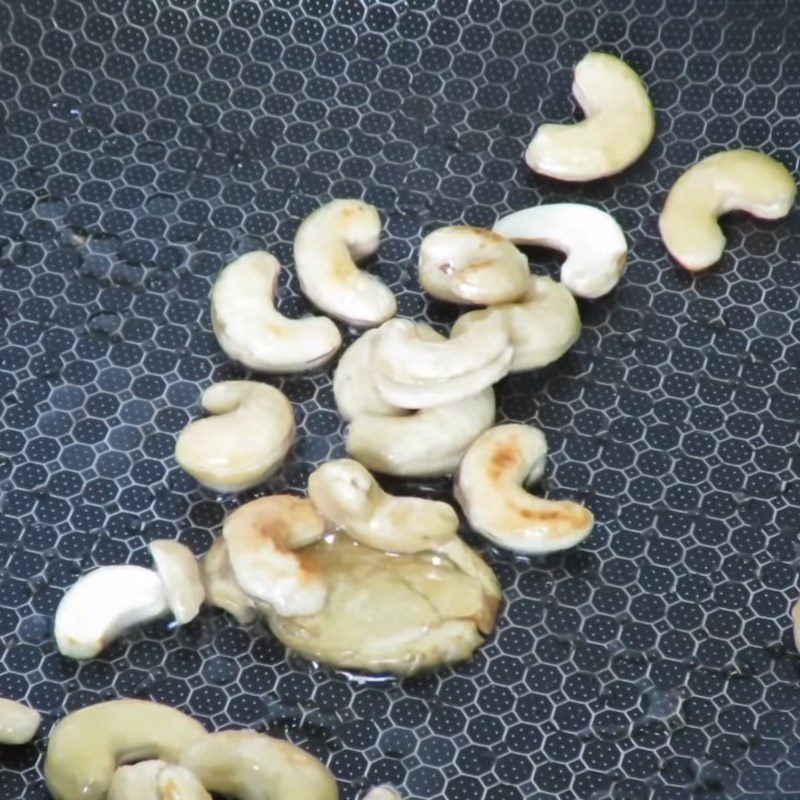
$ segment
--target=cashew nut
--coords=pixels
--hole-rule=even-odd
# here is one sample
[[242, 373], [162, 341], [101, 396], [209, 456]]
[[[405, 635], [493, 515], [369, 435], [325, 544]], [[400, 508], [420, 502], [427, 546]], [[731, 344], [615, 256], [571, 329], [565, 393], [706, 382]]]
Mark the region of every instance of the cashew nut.
[[[567, 257], [560, 270], [560, 280], [575, 296], [586, 298], [597, 298], [611, 291], [621, 278], [627, 255], [627, 245], [622, 229], [610, 214], [588, 205], [577, 203], [555, 203], [526, 208], [505, 216], [495, 223], [492, 229], [516, 244], [543, 246], [563, 252]], [[526, 288], [528, 283], [526, 269]]]
[[603, 53], [589, 53], [575, 66], [572, 92], [586, 119], [576, 124], [544, 124], [539, 127], [525, 154], [526, 163], [536, 172], [565, 181], [588, 181], [618, 173], [636, 161], [646, 149], [653, 137], [655, 128], [654, 109], [639, 75], [619, 58]]
[[230, 563], [227, 546], [224, 539], [220, 538], [215, 540], [201, 562], [206, 594], [206, 604], [221, 608], [231, 614], [243, 625], [253, 621], [256, 616], [256, 610], [254, 602], [243, 592], [236, 582]]
[[205, 593], [199, 567], [191, 550], [183, 544], [169, 540], [155, 540], [148, 545], [157, 572], [163, 582], [168, 606], [170, 610], [179, 624], [186, 624], [196, 617], [205, 597]]
[[219, 273], [211, 293], [212, 324], [219, 344], [227, 355], [256, 371], [272, 373], [297, 372], [314, 368], [328, 361], [341, 346], [341, 335], [333, 322], [325, 317], [308, 317], [292, 319], [283, 316], [274, 307], [274, 298], [280, 267], [276, 259], [268, 252], [251, 252], [233, 261]]
[[592, 530], [594, 519], [590, 511], [575, 502], [546, 500], [530, 495], [522, 486], [540, 478], [543, 472], [547, 449], [545, 437], [538, 429], [518, 424], [507, 424], [492, 428], [480, 436], [469, 448], [459, 466], [455, 481], [454, 492], [471, 527], [501, 547], [528, 554], [544, 554], [569, 548], [584, 539]]
[[252, 598], [268, 605], [279, 615], [286, 616], [315, 614], [324, 606], [326, 597], [326, 586], [320, 575], [294, 551], [319, 539], [324, 534], [324, 521], [308, 500], [288, 495], [273, 495], [248, 502], [227, 516], [223, 526], [223, 535], [226, 542], [231, 565], [236, 581], [242, 590]]
[[105, 800], [115, 770], [121, 763], [156, 758], [176, 763], [186, 748], [207, 735], [203, 726], [186, 715], [168, 706], [148, 701], [125, 699], [90, 706], [69, 714], [56, 724], [51, 732], [44, 767], [46, 783], [55, 800]]
[[401, 797], [394, 788], [388, 785], [372, 787], [363, 797], [362, 800], [402, 800]]
[[121, 766], [114, 772], [108, 789], [107, 800], [212, 800], [211, 796], [193, 773], [184, 767], [168, 764], [161, 760], [147, 760], [134, 764]]
[[0, 698], [0, 745], [17, 745], [24, 744], [32, 740], [41, 722], [41, 718], [38, 712], [23, 704], [9, 699]]
[[557, 360], [576, 342], [580, 335], [581, 323], [577, 306], [571, 293], [561, 284], [547, 277], [533, 275], [529, 280], [529, 289], [518, 302], [471, 311], [459, 317], [453, 326], [452, 335], [458, 339], [487, 319], [494, 319], [505, 327], [513, 348], [513, 356], [510, 371], [515, 372], [542, 367]]
[[502, 235], [485, 229], [456, 225], [438, 229], [423, 238], [420, 248], [419, 265], [419, 276], [421, 284], [432, 296], [448, 302], [471, 305], [491, 305], [515, 301], [526, 291], [529, 274], [527, 257]]
[[680, 265], [691, 271], [703, 270], [715, 264], [722, 256], [725, 245], [725, 236], [717, 221], [717, 217], [734, 210], [744, 211], [759, 218], [771, 220], [780, 218], [789, 213], [795, 201], [796, 189], [791, 173], [777, 160], [759, 152], [741, 149], [717, 153], [699, 161], [682, 174], [669, 191], [659, 222], [660, 231], [667, 250]]
[[348, 454], [371, 470], [401, 477], [436, 477], [451, 474], [469, 445], [481, 433], [493, 424], [495, 415], [495, 403], [494, 390], [490, 387], [477, 394], [454, 402], [421, 410], [407, 416], [385, 416], [374, 414], [360, 414], [352, 420], [347, 431], [346, 446]]
[[378, 278], [359, 269], [355, 262], [375, 252], [378, 248], [381, 224], [377, 210], [372, 206], [357, 200], [339, 199], [323, 205], [307, 217], [299, 227], [294, 242], [294, 253], [296, 268], [302, 290], [312, 303], [327, 314], [354, 326], [368, 327], [380, 324], [396, 314], [396, 301], [394, 295]]
[[800, 599], [793, 606], [791, 610], [791, 614], [793, 622], [793, 636], [796, 649], [800, 652]]
[[475, 395], [499, 380], [509, 371], [513, 353], [508, 334], [501, 320], [489, 318], [450, 338], [431, 341], [422, 324], [405, 319], [390, 320], [382, 325], [372, 347], [371, 363], [374, 383], [381, 396], [391, 404], [407, 409], [421, 409], [453, 402]]
[[158, 618], [168, 611], [165, 589], [161, 579], [154, 571], [139, 566], [127, 565], [101, 566], [80, 578], [66, 593], [59, 604], [55, 615], [54, 630], [57, 647], [62, 654], [77, 659], [93, 658], [112, 640], [126, 630], [138, 624]]
[[203, 409], [213, 416], [191, 422], [180, 434], [176, 442], [175, 456], [180, 466], [202, 484], [218, 491], [241, 491], [262, 482], [273, 473], [288, 452], [295, 440], [295, 422], [291, 404], [284, 394], [274, 387], [250, 381], [228, 381], [213, 385], [204, 391], [202, 398]]

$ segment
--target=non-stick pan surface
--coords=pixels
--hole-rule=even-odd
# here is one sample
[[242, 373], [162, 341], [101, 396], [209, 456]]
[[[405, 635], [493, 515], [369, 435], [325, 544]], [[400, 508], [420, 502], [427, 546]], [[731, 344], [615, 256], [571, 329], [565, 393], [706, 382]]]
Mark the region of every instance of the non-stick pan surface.
[[[685, 167], [714, 150], [746, 145], [775, 155], [797, 174], [800, 133], [800, 9], [796, 2], [611, 0], [596, 3], [468, 0], [230, 2], [226, 0], [6, 0], [0, 7], [0, 365], [1, 695], [27, 700], [51, 721], [82, 705], [122, 695], [179, 705], [214, 728], [244, 724], [286, 735], [328, 763], [348, 800], [369, 784], [392, 781], [411, 797], [453, 800], [759, 798], [800, 795], [800, 667], [786, 614], [797, 593], [800, 521], [797, 428], [800, 404], [798, 214], [772, 225], [734, 217], [726, 227], [730, 245], [719, 269], [694, 279], [667, 260], [657, 233], [657, 217], [667, 189]], [[422, 295], [413, 268], [421, 234], [454, 221], [488, 226], [503, 212], [549, 200], [589, 201], [616, 214], [630, 239], [631, 257], [624, 280], [611, 296], [582, 305], [583, 336], [572, 352], [548, 369], [503, 382], [499, 418], [541, 425], [552, 449], [545, 483], [551, 495], [582, 498], [597, 515], [597, 530], [577, 551], [535, 562], [484, 548], [507, 593], [498, 632], [470, 663], [401, 682], [338, 674], [291, 657], [262, 628], [245, 629], [211, 610], [183, 630], [157, 624], [119, 640], [98, 658], [82, 665], [57, 655], [52, 639], [52, 614], [65, 588], [94, 564], [148, 561], [145, 544], [156, 537], [175, 537], [203, 552], [227, 509], [254, 495], [217, 498], [184, 475], [172, 458], [175, 435], [198, 411], [199, 392], [215, 380], [246, 375], [223, 356], [210, 330], [207, 294], [220, 266], [248, 249], [268, 248], [287, 265], [279, 298], [290, 315], [309, 311], [291, 268], [291, 242], [300, 218], [324, 200], [355, 195], [379, 206], [386, 225], [376, 269], [398, 294], [401, 313], [447, 325], [456, 312]], [[588, 49], [618, 53], [643, 75], [657, 110], [658, 135], [642, 160], [620, 176], [588, 185], [559, 185], [530, 173], [520, 156], [538, 122], [572, 120], [571, 67]], [[311, 467], [344, 451], [328, 371], [273, 381], [293, 399], [301, 431], [294, 455], [267, 489], [301, 491]], [[0, 798], [45, 798], [39, 765], [45, 736], [32, 747], [1, 750]], [[534, 268], [556, 272], [557, 262], [536, 253]]]

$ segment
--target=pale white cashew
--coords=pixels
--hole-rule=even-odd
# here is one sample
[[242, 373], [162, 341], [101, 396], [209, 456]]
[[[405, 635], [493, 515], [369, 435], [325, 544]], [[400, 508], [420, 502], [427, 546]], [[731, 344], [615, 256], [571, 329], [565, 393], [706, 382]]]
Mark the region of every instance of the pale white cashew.
[[205, 598], [205, 592], [198, 563], [190, 549], [184, 545], [172, 540], [155, 540], [148, 545], [149, 550], [157, 572], [163, 583], [168, 605], [178, 624], [186, 624], [196, 617]]
[[372, 347], [371, 363], [374, 383], [380, 395], [391, 404], [407, 409], [422, 409], [453, 402], [475, 395], [504, 377], [509, 369], [514, 352], [506, 328], [500, 320], [488, 318], [451, 338], [431, 341], [431, 337], [420, 333], [422, 325], [406, 319], [396, 319], [386, 322], [379, 330]]
[[519, 302], [471, 311], [459, 317], [453, 326], [452, 333], [457, 338], [475, 328], [487, 319], [494, 319], [505, 327], [513, 348], [513, 358], [509, 371], [517, 372], [546, 366], [564, 355], [580, 336], [581, 322], [577, 306], [573, 296], [562, 284], [547, 277], [533, 275], [529, 280], [529, 289]]
[[308, 500], [288, 495], [274, 495], [257, 499], [243, 505], [227, 516], [223, 526], [223, 533], [236, 582], [245, 593], [255, 600], [268, 605], [279, 615], [288, 616], [314, 614], [324, 606], [327, 590], [322, 577], [307, 566], [295, 551], [319, 539], [324, 533], [324, 521]]
[[707, 157], [696, 163], [680, 176], [669, 191], [659, 222], [662, 239], [671, 256], [683, 267], [691, 271], [703, 270], [715, 264], [722, 256], [725, 245], [725, 236], [716, 218], [735, 209], [763, 219], [774, 220], [787, 215], [795, 203], [796, 187], [790, 172], [777, 160], [759, 152], [741, 149], [722, 152]]
[[796, 649], [800, 652], [800, 599], [792, 606], [791, 613], [793, 624], [793, 637]]
[[341, 346], [341, 335], [333, 322], [325, 317], [309, 317], [290, 319], [280, 314], [274, 307], [274, 298], [280, 267], [276, 259], [268, 252], [251, 252], [233, 261], [219, 273], [211, 293], [211, 311], [213, 328], [220, 346], [229, 357], [256, 371], [271, 373], [289, 373], [312, 369], [328, 361]]
[[131, 565], [101, 566], [80, 578], [66, 593], [59, 604], [55, 614], [54, 633], [59, 651], [64, 655], [77, 659], [93, 658], [112, 640], [131, 627], [160, 617], [168, 611], [166, 592], [158, 573], [143, 567]]
[[207, 735], [203, 726], [186, 715], [168, 706], [148, 701], [126, 699], [107, 702], [87, 707], [67, 715], [55, 725], [51, 732], [44, 767], [47, 788], [56, 800], [104, 800], [115, 771], [120, 764], [137, 760], [158, 759], [176, 763], [186, 748]]
[[251, 731], [225, 731], [207, 735], [195, 742], [183, 752], [179, 763], [194, 773], [208, 790], [240, 800], [337, 800], [338, 794], [336, 783], [329, 771], [317, 760], [300, 748], [288, 742]]
[[401, 477], [436, 477], [451, 474], [455, 469], [462, 455], [474, 439], [493, 424], [495, 415], [495, 403], [494, 390], [490, 387], [477, 394], [454, 402], [421, 410], [406, 416], [385, 416], [373, 414], [360, 414], [351, 421], [347, 431], [346, 446], [348, 454], [371, 470]]
[[5, 698], [0, 698], [0, 745], [17, 745], [24, 744], [32, 740], [41, 722], [41, 717], [37, 711], [21, 703]]
[[370, 788], [361, 800], [402, 800], [401, 795], [392, 787], [388, 785], [384, 785]]
[[282, 392], [268, 385], [249, 381], [229, 381], [211, 385], [202, 395], [202, 406], [211, 416], [191, 422], [181, 432], [176, 442], [175, 457], [180, 466], [200, 483], [215, 490], [237, 492], [261, 483], [275, 471], [294, 443], [296, 434], [294, 415], [290, 402]]
[[231, 614], [243, 625], [253, 621], [256, 616], [256, 610], [254, 602], [243, 592], [236, 582], [231, 566], [226, 543], [224, 539], [218, 538], [213, 543], [201, 562], [206, 594], [206, 603], [224, 610]]
[[372, 206], [358, 200], [338, 199], [323, 205], [307, 217], [299, 227], [294, 242], [295, 265], [302, 290], [312, 303], [327, 314], [354, 326], [368, 327], [380, 324], [396, 314], [396, 301], [394, 295], [378, 278], [359, 269], [355, 262], [375, 252], [378, 248], [381, 224], [377, 210]]
[[618, 173], [633, 163], [643, 154], [653, 137], [655, 128], [654, 110], [645, 86], [638, 74], [620, 59], [604, 53], [589, 53], [575, 66], [572, 93], [585, 116], [583, 121], [572, 124], [541, 124], [525, 153], [526, 163], [536, 172], [565, 181], [588, 181]]
[[134, 764], [120, 766], [114, 773], [109, 786], [106, 800], [212, 800], [211, 796], [192, 772], [184, 767], [167, 763], [161, 760], [146, 760]]
[[529, 272], [527, 257], [504, 236], [489, 230], [467, 226], [455, 225], [438, 229], [424, 237], [420, 245], [419, 266], [419, 278], [422, 285], [430, 294], [440, 300], [467, 305], [492, 305], [514, 301], [524, 293], [527, 287]]
[[[560, 269], [560, 282], [576, 296], [586, 298], [597, 298], [611, 291], [621, 278], [627, 255], [627, 246], [623, 230], [610, 214], [589, 205], [577, 203], [555, 203], [531, 207], [514, 212], [498, 220], [492, 229], [517, 244], [541, 246], [558, 250], [567, 256]], [[528, 281], [526, 270], [526, 289]]]
[[591, 532], [594, 522], [592, 513], [576, 502], [547, 500], [533, 496], [523, 486], [542, 475], [547, 449], [545, 437], [538, 429], [518, 424], [507, 424], [492, 428], [480, 436], [467, 451], [459, 466], [454, 485], [454, 493], [472, 528], [503, 548], [529, 554], [545, 554], [569, 548], [581, 541]]

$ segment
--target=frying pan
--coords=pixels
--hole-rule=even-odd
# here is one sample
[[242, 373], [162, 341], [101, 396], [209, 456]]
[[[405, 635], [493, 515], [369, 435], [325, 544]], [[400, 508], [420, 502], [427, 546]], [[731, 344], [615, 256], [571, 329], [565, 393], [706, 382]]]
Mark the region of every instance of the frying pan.
[[[666, 188], [702, 155], [737, 145], [762, 149], [797, 173], [800, 136], [800, 9], [793, 0], [626, 0], [542, 2], [483, 0], [280, 0], [258, 3], [245, 0], [8, 0], [0, 5], [0, 389], [1, 695], [29, 701], [51, 722], [81, 705], [121, 696], [150, 698], [179, 706], [214, 728], [247, 725], [286, 736], [328, 763], [348, 800], [368, 785], [391, 781], [411, 797], [453, 800], [560, 800], [800, 797], [800, 671], [787, 612], [795, 598], [800, 524], [797, 427], [800, 405], [797, 212], [776, 224], [731, 217], [726, 255], [717, 269], [693, 279], [667, 260], [656, 230]], [[198, 395], [211, 381], [246, 375], [223, 356], [210, 330], [207, 297], [214, 275], [235, 254], [265, 247], [290, 268], [292, 235], [303, 216], [328, 198], [354, 196], [378, 205], [386, 224], [374, 270], [398, 293], [400, 313], [447, 326], [456, 312], [422, 296], [413, 268], [421, 234], [456, 221], [487, 226], [507, 211], [554, 200], [588, 201], [614, 213], [626, 230], [632, 253], [623, 282], [611, 296], [582, 304], [583, 335], [573, 351], [547, 370], [510, 377], [500, 387], [499, 418], [541, 425], [551, 446], [546, 490], [585, 501], [598, 517], [596, 531], [578, 550], [542, 560], [516, 558], [478, 543], [502, 579], [506, 600], [497, 632], [469, 663], [402, 681], [332, 672], [287, 654], [262, 628], [245, 629], [213, 611], [180, 631], [163, 622], [130, 634], [88, 664], [67, 660], [54, 651], [51, 616], [65, 588], [94, 564], [147, 563], [146, 542], [175, 537], [202, 553], [218, 530], [224, 511], [255, 495], [214, 497], [182, 473], [171, 458], [175, 435], [198, 411]], [[643, 76], [656, 107], [658, 134], [643, 158], [620, 176], [586, 185], [560, 185], [526, 170], [520, 156], [538, 122], [572, 120], [571, 66], [592, 48], [619, 54]], [[301, 491], [312, 467], [343, 452], [342, 425], [333, 405], [329, 371], [275, 380], [295, 404], [301, 434], [292, 458], [265, 489]], [[1, 751], [0, 798], [45, 798], [40, 769], [44, 735], [32, 746]], [[287, 267], [279, 298], [287, 314], [309, 311]], [[533, 270], [557, 273], [557, 261], [535, 252]], [[436, 496], [449, 492], [443, 481], [411, 488]]]

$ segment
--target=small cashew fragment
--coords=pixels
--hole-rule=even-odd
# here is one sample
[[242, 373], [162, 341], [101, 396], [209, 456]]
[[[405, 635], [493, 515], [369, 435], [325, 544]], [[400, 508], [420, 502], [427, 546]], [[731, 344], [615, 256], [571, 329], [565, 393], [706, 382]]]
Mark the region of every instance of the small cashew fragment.
[[219, 273], [211, 293], [211, 311], [213, 328], [220, 345], [227, 355], [253, 370], [270, 373], [289, 373], [312, 369], [328, 361], [341, 346], [341, 335], [333, 322], [325, 317], [286, 318], [274, 308], [274, 299], [280, 266], [276, 259], [268, 252], [252, 252], [238, 258], [229, 264]]
[[564, 285], [547, 277], [530, 276], [528, 291], [518, 302], [471, 311], [459, 317], [453, 325], [452, 336], [459, 337], [473, 329], [487, 319], [494, 319], [504, 325], [513, 347], [513, 358], [509, 371], [517, 372], [546, 366], [564, 355], [580, 336], [581, 322], [578, 309], [574, 298]]
[[295, 265], [302, 290], [312, 303], [327, 314], [354, 326], [368, 327], [380, 324], [396, 314], [396, 301], [394, 295], [378, 278], [359, 269], [355, 262], [375, 252], [378, 248], [381, 224], [377, 210], [372, 206], [358, 200], [338, 199], [323, 205], [307, 217], [299, 227], [294, 242]]
[[419, 278], [422, 285], [432, 296], [448, 302], [471, 305], [492, 305], [514, 301], [524, 293], [527, 287], [529, 274], [528, 259], [505, 236], [493, 231], [467, 226], [455, 225], [438, 229], [424, 237], [420, 245], [419, 266]]
[[360, 414], [351, 421], [347, 431], [346, 448], [348, 454], [371, 470], [400, 477], [436, 477], [451, 474], [456, 468], [460, 458], [474, 439], [493, 424], [495, 416], [495, 391], [490, 387], [477, 394], [454, 402], [421, 410], [407, 416], [385, 416], [374, 414]]
[[793, 636], [796, 649], [800, 652], [800, 600], [796, 601], [791, 610], [791, 614], [793, 622]]
[[324, 521], [308, 500], [288, 495], [273, 495], [248, 502], [227, 516], [223, 526], [223, 535], [226, 542], [231, 565], [236, 581], [242, 590], [253, 599], [270, 606], [278, 614], [284, 616], [306, 615], [318, 612], [325, 604], [327, 589], [321, 577], [301, 559], [295, 551], [319, 539], [324, 533]]
[[683, 267], [691, 271], [703, 270], [715, 264], [722, 256], [725, 245], [725, 236], [717, 221], [718, 217], [731, 211], [740, 210], [762, 219], [775, 220], [788, 214], [795, 202], [796, 187], [790, 172], [777, 160], [762, 153], [750, 150], [740, 149], [722, 152], [709, 156], [696, 163], [680, 176], [669, 191], [659, 222], [660, 231], [665, 245], [671, 256]]
[[542, 477], [547, 449], [545, 438], [539, 429], [519, 424], [506, 424], [492, 428], [480, 436], [468, 450], [459, 466], [454, 485], [454, 493], [471, 527], [501, 547], [527, 554], [545, 554], [569, 548], [581, 541], [591, 532], [594, 522], [591, 512], [576, 502], [545, 500], [529, 494], [522, 486]]
[[180, 764], [192, 771], [209, 791], [242, 800], [337, 800], [338, 794], [336, 783], [329, 771], [318, 761], [300, 748], [288, 742], [251, 731], [225, 731], [207, 735], [196, 741], [182, 753]]
[[191, 550], [183, 544], [170, 540], [155, 540], [148, 545], [157, 572], [163, 583], [169, 608], [179, 624], [186, 624], [196, 617], [205, 598], [205, 594], [199, 566]]
[[370, 788], [361, 800], [402, 800], [400, 794], [392, 787], [388, 785], [383, 785]]
[[208, 551], [203, 557], [201, 562], [206, 594], [206, 603], [213, 606], [218, 607], [228, 612], [242, 624], [252, 623], [256, 616], [256, 610], [254, 602], [243, 592], [236, 582], [231, 566], [226, 543], [224, 539], [218, 538], [212, 544]]
[[[560, 270], [560, 282], [576, 296], [586, 298], [597, 298], [612, 290], [622, 276], [627, 254], [627, 246], [623, 230], [610, 214], [589, 205], [577, 203], [555, 203], [526, 208], [510, 214], [497, 221], [492, 229], [516, 244], [533, 245], [551, 248], [564, 253], [567, 257]], [[529, 282], [526, 274], [526, 289]]]
[[175, 457], [180, 466], [200, 483], [218, 491], [238, 492], [262, 482], [273, 473], [294, 443], [296, 434], [294, 415], [290, 402], [282, 392], [268, 385], [249, 381], [227, 381], [210, 386], [202, 395], [202, 406], [211, 416], [191, 422], [180, 434], [176, 442]]
[[374, 383], [380, 395], [391, 404], [407, 409], [421, 409], [453, 402], [475, 395], [498, 381], [508, 373], [514, 351], [502, 320], [487, 318], [454, 336], [433, 341], [423, 325], [406, 319], [396, 319], [386, 322], [379, 330], [372, 347], [371, 363]]
[[77, 659], [93, 658], [112, 640], [131, 627], [160, 617], [168, 611], [165, 587], [157, 573], [143, 567], [131, 565], [101, 566], [83, 576], [68, 590], [59, 604], [55, 615], [54, 632], [58, 649], [63, 655]]
[[44, 767], [47, 788], [56, 800], [104, 800], [116, 769], [121, 763], [149, 759], [162, 759], [168, 762], [177, 762], [186, 748], [208, 735], [202, 725], [181, 712], [168, 706], [148, 701], [125, 699], [96, 704], [69, 714], [57, 723], [51, 732]]
[[646, 149], [655, 134], [655, 116], [651, 100], [639, 75], [619, 58], [603, 53], [589, 53], [575, 66], [572, 93], [585, 116], [583, 121], [572, 124], [541, 124], [525, 153], [526, 163], [536, 172], [565, 181], [588, 181], [618, 173], [636, 161]]
[[0, 698], [0, 745], [18, 745], [30, 742], [33, 738], [41, 722], [41, 717], [37, 711], [21, 703], [5, 698]]
[[168, 764], [161, 760], [146, 760], [134, 764], [120, 766], [114, 773], [109, 786], [106, 800], [212, 800], [211, 796], [193, 773], [184, 767]]

